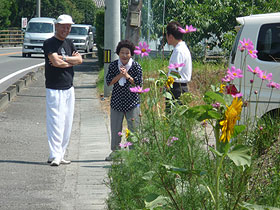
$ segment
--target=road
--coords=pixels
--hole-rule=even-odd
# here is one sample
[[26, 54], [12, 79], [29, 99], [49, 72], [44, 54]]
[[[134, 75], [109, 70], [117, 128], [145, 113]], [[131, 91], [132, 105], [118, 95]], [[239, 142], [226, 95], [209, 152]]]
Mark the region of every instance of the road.
[[[0, 48], [0, 92], [3, 92], [8, 87], [19, 79], [27, 73], [34, 70], [34, 68], [28, 68], [31, 67], [36, 66], [36, 65], [44, 63], [44, 56], [40, 54], [36, 55], [33, 54], [31, 58], [27, 57], [27, 58], [22, 57], [21, 51], [21, 47], [12, 47], [8, 48]], [[37, 68], [39, 67], [34, 67]]]

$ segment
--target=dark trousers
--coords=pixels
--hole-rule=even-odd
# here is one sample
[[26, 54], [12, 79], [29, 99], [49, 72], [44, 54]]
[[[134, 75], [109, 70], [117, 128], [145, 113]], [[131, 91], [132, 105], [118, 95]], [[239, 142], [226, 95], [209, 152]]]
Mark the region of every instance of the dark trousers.
[[[173, 88], [171, 88], [169, 92], [171, 93], [173, 101], [175, 99], [177, 99], [177, 103], [180, 104], [182, 103], [180, 102], [179, 98], [183, 93], [188, 92], [188, 88], [187, 83], [178, 83], [174, 82], [173, 84]], [[170, 113], [170, 109], [171, 107], [169, 99], [166, 98], [166, 112], [169, 113]]]

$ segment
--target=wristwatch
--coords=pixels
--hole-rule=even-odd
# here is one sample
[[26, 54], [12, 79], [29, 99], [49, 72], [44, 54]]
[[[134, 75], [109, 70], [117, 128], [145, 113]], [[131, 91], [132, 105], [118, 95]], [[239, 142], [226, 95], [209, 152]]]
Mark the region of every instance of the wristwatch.
[[62, 55], [62, 60], [65, 61], [66, 61], [66, 56], [64, 55]]

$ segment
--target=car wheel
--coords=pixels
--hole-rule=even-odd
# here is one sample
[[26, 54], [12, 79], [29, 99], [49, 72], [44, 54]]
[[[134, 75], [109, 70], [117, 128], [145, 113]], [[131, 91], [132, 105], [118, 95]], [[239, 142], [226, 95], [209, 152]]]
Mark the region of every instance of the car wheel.
[[28, 57], [31, 57], [31, 53], [28, 53]]
[[22, 57], [26, 57], [28, 55], [26, 53], [22, 53]]

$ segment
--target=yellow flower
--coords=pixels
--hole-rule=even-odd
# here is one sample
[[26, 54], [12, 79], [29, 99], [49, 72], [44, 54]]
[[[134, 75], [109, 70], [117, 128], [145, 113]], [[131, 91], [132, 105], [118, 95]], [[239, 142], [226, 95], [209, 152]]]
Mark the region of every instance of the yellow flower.
[[130, 130], [126, 128], [126, 137], [127, 139], [130, 135]]
[[170, 88], [171, 84], [172, 86], [174, 82], [174, 78], [170, 76], [169, 75], [166, 83], [166, 87], [169, 88]]
[[222, 93], [224, 92], [224, 89], [226, 85], [222, 83], [221, 83], [219, 92]]
[[219, 122], [222, 127], [222, 134], [220, 138], [220, 141], [226, 142], [226, 139], [229, 143], [232, 133], [233, 135], [234, 129], [234, 127], [236, 123], [236, 121], [240, 119], [240, 114], [242, 110], [242, 104], [243, 104], [242, 100], [236, 97], [235, 97], [232, 102], [232, 104], [228, 107], [227, 105], [227, 109], [225, 113], [225, 119]]

